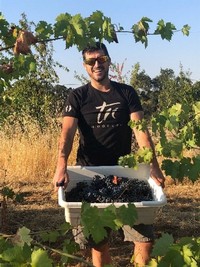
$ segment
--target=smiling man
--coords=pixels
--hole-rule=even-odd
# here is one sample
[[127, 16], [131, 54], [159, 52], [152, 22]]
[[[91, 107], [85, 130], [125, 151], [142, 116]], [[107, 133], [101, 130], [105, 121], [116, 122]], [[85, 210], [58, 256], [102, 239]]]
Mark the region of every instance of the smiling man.
[[[77, 154], [77, 165], [86, 166], [102, 166], [117, 165], [119, 157], [131, 153], [131, 145], [132, 135], [134, 132], [139, 147], [146, 147], [154, 149], [152, 141], [148, 131], [143, 132], [136, 129], [131, 129], [128, 125], [130, 119], [134, 121], [142, 120], [144, 116], [141, 104], [136, 91], [131, 86], [113, 81], [109, 80], [109, 67], [111, 63], [111, 59], [105, 45], [97, 42], [95, 46], [88, 46], [82, 51], [83, 59], [83, 65], [90, 77], [90, 82], [72, 91], [67, 99], [63, 117], [63, 123], [59, 146], [59, 150], [57, 166], [53, 181], [56, 190], [58, 185], [63, 182], [66, 189], [70, 178], [67, 172], [67, 161], [72, 148], [74, 136], [77, 129], [79, 130], [80, 138]], [[129, 229], [124, 226], [124, 240], [130, 241], [134, 243], [134, 261], [137, 266], [144, 266], [149, 260], [154, 237], [152, 225], [139, 225]], [[95, 244], [92, 240], [88, 240], [88, 245], [91, 246], [93, 265], [97, 267], [102, 267], [107, 264], [111, 264], [111, 260], [108, 243], [109, 235], [99, 244]], [[155, 154], [151, 166], [151, 175], [158, 185], [164, 186], [164, 177], [159, 167]]]

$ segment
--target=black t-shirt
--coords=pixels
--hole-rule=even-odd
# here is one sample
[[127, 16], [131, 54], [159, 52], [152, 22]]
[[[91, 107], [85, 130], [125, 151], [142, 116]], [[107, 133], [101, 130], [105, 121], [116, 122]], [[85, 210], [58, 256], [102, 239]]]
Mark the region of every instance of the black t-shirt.
[[77, 164], [83, 166], [100, 166], [117, 165], [119, 157], [130, 153], [131, 149], [132, 130], [128, 125], [130, 118], [130, 113], [142, 110], [142, 107], [136, 91], [130, 86], [112, 81], [112, 89], [108, 92], [102, 92], [92, 87], [90, 83], [73, 90], [68, 97], [63, 115], [78, 118], [78, 128], [80, 135], [79, 147], [77, 153]]

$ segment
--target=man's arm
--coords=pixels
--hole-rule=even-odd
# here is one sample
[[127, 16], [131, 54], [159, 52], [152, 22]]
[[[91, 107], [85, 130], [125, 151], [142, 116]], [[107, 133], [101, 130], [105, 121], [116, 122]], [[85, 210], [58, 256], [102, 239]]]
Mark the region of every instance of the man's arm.
[[63, 119], [61, 135], [60, 136], [58, 151], [58, 156], [57, 165], [55, 173], [53, 180], [53, 182], [56, 192], [57, 188], [56, 183], [60, 183], [64, 181], [64, 187], [66, 187], [69, 181], [69, 178], [67, 172], [67, 161], [72, 149], [73, 142], [74, 138], [77, 128], [77, 119], [72, 117], [64, 117]]
[[[156, 157], [154, 145], [148, 129], [144, 130], [146, 131], [138, 130], [135, 128], [134, 127], [133, 131], [135, 135], [137, 141], [140, 148], [147, 147], [147, 148], [151, 148], [153, 152], [153, 158], [151, 164], [151, 177], [155, 180], [157, 184], [162, 186], [163, 188], [164, 186], [164, 184], [165, 178], [160, 168]], [[131, 114], [131, 120], [136, 121], [142, 120], [144, 117], [143, 112], [141, 111], [137, 112], [135, 112]]]

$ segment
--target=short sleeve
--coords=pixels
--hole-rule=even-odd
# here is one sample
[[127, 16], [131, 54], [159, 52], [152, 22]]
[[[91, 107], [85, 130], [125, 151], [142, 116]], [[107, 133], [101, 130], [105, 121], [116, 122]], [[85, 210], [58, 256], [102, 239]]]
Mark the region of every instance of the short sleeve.
[[78, 118], [80, 110], [80, 102], [78, 96], [77, 97], [76, 91], [71, 91], [65, 103], [64, 109], [63, 112], [63, 116], [68, 116]]

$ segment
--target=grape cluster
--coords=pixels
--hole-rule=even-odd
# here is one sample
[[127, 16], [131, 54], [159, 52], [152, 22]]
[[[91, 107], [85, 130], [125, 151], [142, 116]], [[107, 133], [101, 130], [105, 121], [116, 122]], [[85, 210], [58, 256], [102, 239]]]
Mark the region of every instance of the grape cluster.
[[150, 186], [147, 181], [141, 180], [135, 178], [131, 179], [124, 177], [119, 177], [111, 175], [107, 176], [101, 176], [97, 175], [93, 177], [91, 184], [86, 182], [87, 181], [78, 182], [75, 187], [70, 190], [72, 191], [66, 192], [66, 202], [79, 202], [100, 203], [104, 203], [121, 202], [119, 203], [128, 202], [133, 202], [150, 201], [154, 200]]

